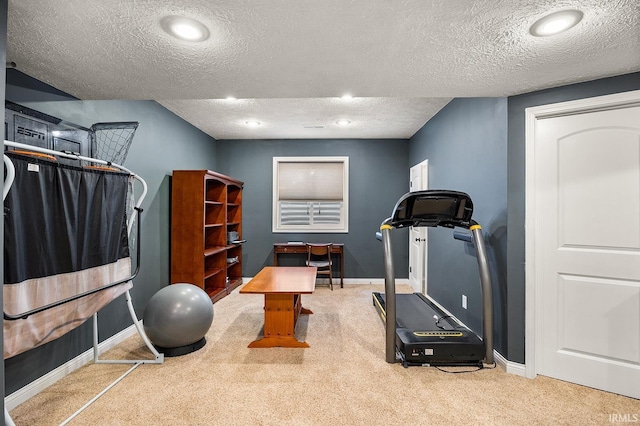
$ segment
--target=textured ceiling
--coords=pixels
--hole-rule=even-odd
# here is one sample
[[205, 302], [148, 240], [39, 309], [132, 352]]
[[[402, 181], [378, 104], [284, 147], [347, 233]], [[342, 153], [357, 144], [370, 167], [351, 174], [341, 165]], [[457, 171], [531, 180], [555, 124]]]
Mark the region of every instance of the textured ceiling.
[[[153, 99], [216, 139], [318, 138], [409, 138], [452, 98], [511, 95], [640, 70], [640, 3], [636, 0], [473, 0], [262, 0], [66, 0], [9, 0], [7, 60], [17, 63], [16, 69], [81, 99]], [[529, 25], [546, 13], [572, 7], [584, 11], [584, 20], [568, 32], [553, 37], [537, 38], [528, 34]], [[168, 14], [196, 18], [210, 29], [211, 37], [202, 43], [181, 42], [162, 31], [159, 21]], [[263, 125], [251, 129], [245, 125], [246, 120], [259, 120]], [[340, 118], [351, 120], [351, 125], [342, 128], [335, 123]], [[338, 97], [350, 92], [355, 98], [347, 103]], [[238, 98], [237, 102], [224, 99], [229, 96]]]

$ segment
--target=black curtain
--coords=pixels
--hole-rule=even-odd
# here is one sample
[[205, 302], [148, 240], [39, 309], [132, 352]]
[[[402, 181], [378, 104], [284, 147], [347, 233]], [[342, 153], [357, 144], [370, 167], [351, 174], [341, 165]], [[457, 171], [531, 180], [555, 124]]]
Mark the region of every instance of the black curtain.
[[45, 159], [8, 152], [16, 171], [15, 181], [5, 201], [4, 236], [4, 284], [18, 283], [31, 279], [78, 271], [115, 262], [129, 256], [126, 217], [126, 203], [129, 175], [124, 173], [70, 166]]

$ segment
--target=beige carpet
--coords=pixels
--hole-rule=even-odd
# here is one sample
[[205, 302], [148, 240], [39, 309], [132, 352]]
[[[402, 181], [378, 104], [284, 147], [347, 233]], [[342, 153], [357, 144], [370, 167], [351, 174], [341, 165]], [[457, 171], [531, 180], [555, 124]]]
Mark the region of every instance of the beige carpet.
[[[301, 317], [296, 332], [298, 338], [311, 344], [309, 349], [248, 349], [247, 345], [260, 335], [263, 321], [262, 296], [234, 293], [215, 304], [215, 317], [204, 348], [188, 355], [167, 359], [163, 365], [142, 365], [70, 423], [74, 425], [386, 425], [390, 424], [469, 425], [605, 425], [621, 419], [640, 418], [640, 401], [544, 377], [531, 380], [505, 373], [500, 367], [462, 374], [449, 374], [433, 368], [421, 367], [404, 368], [399, 364], [386, 364], [384, 357], [384, 326], [372, 304], [371, 292], [383, 290], [381, 285], [352, 285], [332, 291], [320, 286], [313, 295], [303, 296], [303, 305], [314, 311], [313, 315]], [[55, 425], [60, 423], [126, 370], [127, 366], [90, 364], [80, 369], [10, 412], [16, 425]], [[113, 357], [141, 357], [149, 354], [135, 335], [107, 354]]]

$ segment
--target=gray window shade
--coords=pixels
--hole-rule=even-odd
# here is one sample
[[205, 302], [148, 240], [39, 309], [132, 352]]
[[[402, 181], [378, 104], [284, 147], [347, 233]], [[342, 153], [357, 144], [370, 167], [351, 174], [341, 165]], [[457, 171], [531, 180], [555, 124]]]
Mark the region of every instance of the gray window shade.
[[343, 200], [343, 182], [344, 164], [341, 162], [280, 162], [279, 167], [278, 176], [279, 200]]

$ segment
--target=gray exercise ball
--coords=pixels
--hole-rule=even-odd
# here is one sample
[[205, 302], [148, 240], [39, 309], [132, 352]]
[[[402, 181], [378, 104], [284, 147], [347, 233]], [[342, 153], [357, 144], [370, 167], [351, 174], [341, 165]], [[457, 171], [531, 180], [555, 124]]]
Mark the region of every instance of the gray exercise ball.
[[207, 293], [195, 285], [186, 283], [167, 285], [151, 297], [143, 313], [143, 324], [145, 332], [154, 345], [165, 348], [174, 348], [192, 344], [202, 339], [209, 329], [212, 323], [214, 314], [213, 305]]

